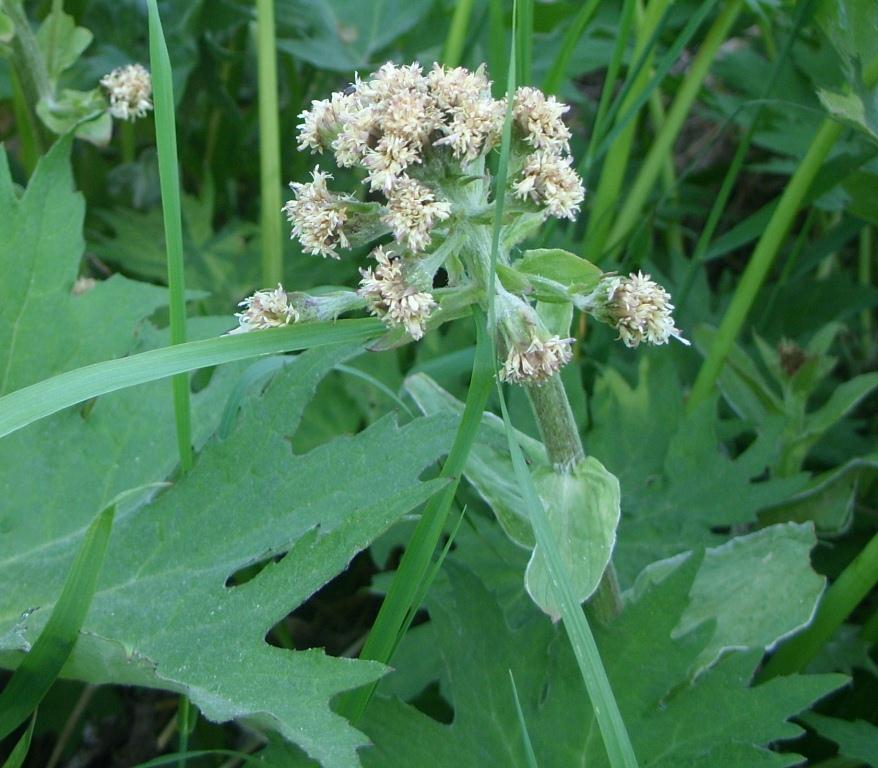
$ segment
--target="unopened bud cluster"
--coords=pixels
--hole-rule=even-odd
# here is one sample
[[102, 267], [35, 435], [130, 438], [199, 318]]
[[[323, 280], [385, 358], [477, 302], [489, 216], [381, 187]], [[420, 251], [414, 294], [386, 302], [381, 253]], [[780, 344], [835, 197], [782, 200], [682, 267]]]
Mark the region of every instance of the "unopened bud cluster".
[[140, 64], [131, 64], [115, 69], [101, 79], [100, 83], [106, 89], [109, 100], [109, 113], [117, 119], [132, 121], [145, 116], [154, 107], [151, 100], [152, 90], [152, 83], [149, 71]]
[[[572, 357], [572, 339], [549, 334], [526, 295], [511, 293], [499, 280], [488, 286], [491, 264], [490, 214], [496, 193], [506, 195], [506, 213], [497, 264], [514, 269], [510, 250], [548, 217], [574, 220], [586, 193], [570, 154], [571, 131], [563, 120], [570, 107], [532, 87], [519, 88], [508, 101], [493, 98], [485, 69], [445, 68], [436, 64], [426, 73], [419, 64], [400, 66], [388, 62], [367, 79], [356, 78], [350, 87], [312, 105], [299, 116], [298, 149], [321, 155], [337, 168], [359, 169], [365, 187], [362, 197], [330, 189], [331, 173], [315, 165], [309, 181], [290, 183], [294, 195], [283, 208], [295, 237], [306, 253], [338, 259], [344, 250], [369, 245], [372, 264], [359, 270], [361, 278], [356, 294], [335, 293], [331, 300], [274, 290], [258, 292], [243, 302], [236, 333], [326, 317], [364, 306], [389, 327], [415, 340], [446, 319], [444, 297], [465, 296], [486, 306], [491, 291], [504, 310], [498, 316], [507, 356], [499, 375], [507, 382], [538, 385], [555, 375]], [[640, 273], [627, 279], [607, 275], [584, 309], [617, 328], [621, 339], [630, 347], [642, 342], [665, 343], [671, 335], [681, 338], [671, 319], [669, 295]], [[508, 114], [512, 129], [506, 189], [493, 190], [485, 156], [499, 145]], [[444, 266], [446, 287], [434, 289], [434, 275]], [[439, 308], [444, 316], [430, 323]]]

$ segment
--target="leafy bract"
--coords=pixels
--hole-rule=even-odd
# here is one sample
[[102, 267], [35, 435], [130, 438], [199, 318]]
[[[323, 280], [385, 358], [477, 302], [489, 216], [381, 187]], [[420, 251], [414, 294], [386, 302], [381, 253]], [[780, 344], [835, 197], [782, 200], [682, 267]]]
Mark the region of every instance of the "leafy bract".
[[[289, 441], [321, 377], [357, 349], [336, 347], [300, 356], [275, 379], [261, 399], [245, 401], [223, 439], [214, 438], [201, 453], [193, 470], [163, 493], [121, 503], [92, 605], [64, 674], [88, 681], [138, 684], [183, 692], [211, 719], [251, 717], [296, 742], [328, 766], [353, 766], [362, 737], [329, 710], [329, 701], [337, 692], [375, 680], [381, 666], [328, 657], [318, 651], [295, 653], [268, 646], [263, 637], [274, 624], [345, 567], [349, 560], [400, 516], [428, 497], [437, 485], [419, 481], [420, 472], [448, 449], [454, 422], [443, 417], [417, 420], [401, 428], [387, 417], [356, 437], [336, 439], [305, 455], [294, 455]], [[0, 665], [15, 669], [40, 633], [61, 590], [62, 580], [94, 514], [119, 493], [167, 478], [177, 466], [169, 383], [161, 381], [109, 395], [35, 423], [0, 441]], [[72, 189], [66, 138], [59, 142], [42, 161], [26, 192], [18, 198], [4, 158], [0, 165], [0, 265], [8, 279], [1, 288], [0, 369], [5, 391], [66, 369], [166, 343], [166, 336], [145, 319], [165, 303], [165, 290], [116, 277], [74, 295], [72, 289], [82, 251], [82, 200]], [[228, 366], [215, 372], [193, 397], [194, 441], [202, 446], [219, 421], [236, 372]], [[240, 568], [284, 556], [239, 587], [225, 585]], [[191, 336], [215, 335], [228, 327], [228, 320], [204, 319], [190, 323]]]
[[[528, 766], [508, 674], [513, 674], [538, 765], [607, 765], [592, 713], [568, 646], [549, 622], [534, 611], [524, 624], [511, 630], [493, 597], [470, 571], [454, 566], [448, 568], [449, 586], [437, 594], [430, 609], [448, 676], [455, 714], [451, 725], [442, 725], [400, 701], [377, 698], [363, 726], [376, 745], [362, 754], [366, 768], [421, 765], [454, 765], [463, 768], [489, 765]], [[706, 766], [711, 768], [790, 765], [798, 759], [794, 755], [773, 753], [762, 747], [770, 741], [794, 737], [802, 730], [785, 720], [843, 683], [845, 678], [835, 675], [783, 678], [752, 688], [750, 682], [761, 652], [732, 653], [692, 682], [687, 673], [711, 637], [712, 627], [706, 623], [675, 639], [671, 634], [683, 614], [699, 561], [692, 556], [627, 604], [623, 613], [610, 627], [596, 629], [596, 638], [641, 766]]]

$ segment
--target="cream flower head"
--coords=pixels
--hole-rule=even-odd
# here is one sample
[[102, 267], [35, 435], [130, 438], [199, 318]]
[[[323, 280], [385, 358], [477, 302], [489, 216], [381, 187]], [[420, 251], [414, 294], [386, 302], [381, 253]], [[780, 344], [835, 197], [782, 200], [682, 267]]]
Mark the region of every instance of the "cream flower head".
[[688, 346], [690, 342], [682, 337], [682, 332], [676, 328], [672, 315], [674, 307], [669, 293], [660, 285], [653, 281], [649, 275], [639, 271], [626, 277], [614, 276], [604, 279], [602, 287], [604, 306], [598, 310], [598, 316], [617, 329], [621, 340], [630, 348], [635, 348], [643, 341], [658, 345], [665, 344], [673, 337]]
[[290, 302], [287, 294], [279, 282], [276, 289], [267, 291], [258, 291], [240, 302], [239, 306], [244, 308], [243, 312], [235, 313], [240, 326], [229, 332], [229, 336], [268, 328], [284, 326], [298, 321], [299, 315]]
[[115, 69], [101, 79], [100, 83], [107, 90], [110, 102], [109, 110], [112, 116], [118, 119], [132, 121], [145, 116], [147, 112], [154, 108], [151, 100], [152, 86], [150, 73], [141, 64], [133, 64]]

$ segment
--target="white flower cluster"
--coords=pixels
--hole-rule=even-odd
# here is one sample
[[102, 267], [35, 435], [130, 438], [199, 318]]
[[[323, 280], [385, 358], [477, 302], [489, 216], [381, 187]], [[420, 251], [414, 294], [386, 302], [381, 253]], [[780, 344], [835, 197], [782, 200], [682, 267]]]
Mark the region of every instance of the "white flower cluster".
[[577, 172], [571, 168], [572, 158], [569, 154], [570, 131], [563, 121], [563, 115], [569, 110], [568, 106], [557, 101], [554, 96], [547, 97], [537, 89], [523, 86], [516, 91], [513, 101], [512, 113], [516, 129], [522, 134], [524, 142], [534, 148], [534, 152], [526, 157], [520, 177], [513, 185], [514, 194], [521, 199], [530, 199], [539, 206], [544, 207], [547, 215], [574, 220], [585, 195], [583, 184]]
[[379, 246], [371, 254], [378, 264], [375, 268], [360, 269], [362, 277], [359, 292], [366, 300], [373, 312], [391, 326], [402, 325], [413, 339], [418, 340], [424, 335], [425, 324], [433, 310], [437, 305], [431, 293], [419, 290], [407, 282], [403, 273], [403, 262], [391, 252]]
[[122, 120], [133, 120], [144, 117], [148, 111], [154, 108], [151, 100], [152, 90], [152, 83], [149, 71], [140, 64], [133, 64], [117, 68], [102, 78], [100, 82], [107, 91], [110, 102], [109, 111], [114, 118]]
[[617, 329], [621, 340], [630, 348], [635, 348], [643, 341], [658, 345], [667, 343], [672, 337], [689, 346], [689, 341], [682, 337], [682, 332], [676, 328], [672, 315], [673, 307], [670, 294], [647, 274], [639, 272], [626, 277], [614, 276], [606, 278], [601, 284], [603, 306], [598, 311], [599, 317]]
[[571, 338], [563, 339], [556, 335], [543, 341], [534, 335], [527, 347], [522, 348], [513, 344], [499, 373], [500, 379], [509, 383], [536, 385], [543, 384], [572, 359], [571, 345], [575, 340]]
[[280, 282], [276, 289], [267, 291], [258, 291], [251, 296], [245, 299], [238, 305], [245, 310], [235, 315], [239, 323], [238, 327], [229, 332], [230, 335], [276, 327], [284, 326], [298, 321], [299, 315], [297, 311], [292, 305]]
[[339, 259], [336, 247], [348, 248], [350, 244], [343, 229], [348, 217], [345, 202], [351, 198], [334, 195], [329, 191], [326, 182], [332, 176], [315, 168], [312, 172], [312, 183], [291, 183], [290, 185], [296, 195], [295, 199], [287, 201], [283, 208], [292, 226], [292, 233], [301, 243], [306, 252]]

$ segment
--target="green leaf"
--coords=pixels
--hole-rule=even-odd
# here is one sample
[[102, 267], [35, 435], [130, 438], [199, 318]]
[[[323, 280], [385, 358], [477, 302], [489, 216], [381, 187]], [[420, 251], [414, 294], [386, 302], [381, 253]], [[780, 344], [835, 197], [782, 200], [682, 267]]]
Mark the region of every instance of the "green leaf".
[[38, 711], [34, 711], [27, 729], [24, 732], [8, 756], [3, 765], [3, 768], [21, 768], [27, 756], [29, 750]]
[[76, 643], [90, 607], [106, 551], [115, 513], [115, 504], [111, 504], [98, 514], [85, 532], [65, 579], [60, 595], [56, 597], [53, 609], [41, 632], [0, 695], [0, 739], [5, 738], [34, 712], [61, 672]]
[[816, 730], [819, 735], [832, 741], [839, 745], [839, 754], [850, 759], [862, 761], [873, 768], [878, 768], [878, 726], [862, 720], [850, 721], [809, 712], [801, 718], [804, 723]]
[[[328, 708], [329, 699], [343, 690], [368, 683], [380, 674], [380, 666], [327, 657], [319, 651], [291, 653], [267, 646], [264, 635], [279, 620], [346, 566], [350, 559], [403, 514], [435, 492], [437, 483], [419, 483], [419, 473], [449, 447], [452, 426], [442, 419], [419, 419], [402, 428], [386, 418], [356, 437], [337, 439], [303, 456], [292, 455], [287, 441], [318, 381], [351, 351], [334, 349], [306, 354], [276, 378], [260, 401], [247, 405], [234, 432], [226, 440], [214, 440], [204, 449], [194, 469], [154, 501], [119, 518], [85, 631], [66, 671], [79, 679], [143, 684], [183, 692], [211, 720], [250, 716], [277, 730], [328, 766], [353, 766], [358, 736]], [[19, 584], [18, 590], [3, 589], [0, 599], [0, 662], [11, 663], [41, 627], [60, 572], [81, 536], [79, 510], [36, 501], [16, 506], [7, 525], [15, 529], [13, 557], [0, 561], [0, 585]], [[287, 553], [241, 587], [226, 587], [226, 582], [237, 570]], [[33, 507], [44, 509], [44, 519], [37, 529], [23, 525]]]
[[[612, 555], [620, 513], [620, 494], [618, 480], [593, 457], [589, 457], [561, 476], [549, 468], [542, 468], [533, 473], [534, 483], [545, 508], [549, 524], [555, 535], [561, 557], [570, 576], [575, 598], [581, 603], [590, 597], [597, 587]], [[526, 571], [525, 580], [527, 590], [534, 602], [556, 620], [560, 615], [560, 607], [554, 592], [541, 548], [536, 545]]]
[[878, 452], [851, 460], [840, 466], [812, 478], [805, 489], [781, 504], [769, 508], [760, 512], [759, 519], [762, 524], [785, 521], [805, 522], [811, 520], [822, 534], [839, 535], [849, 530], [860, 484], [878, 469]]
[[63, 12], [59, 4], [46, 18], [37, 32], [37, 42], [43, 54], [50, 79], [56, 83], [60, 74], [73, 65], [93, 40], [93, 34], [87, 29], [77, 26], [73, 17]]
[[[690, 593], [690, 602], [674, 632], [677, 637], [693, 631], [700, 625], [715, 621], [714, 635], [699, 655], [693, 672], [699, 672], [712, 665], [728, 650], [754, 649], [771, 650], [780, 640], [809, 625], [825, 586], [825, 579], [815, 573], [810, 564], [809, 552], [817, 543], [811, 525], [786, 524], [769, 527], [746, 536], [737, 537], [718, 547], [707, 550]], [[644, 584], [659, 581], [678, 566], [679, 557], [650, 565], [638, 577], [634, 592], [644, 589]]]
[[418, 24], [432, 7], [434, 0], [387, 0], [365, 6], [358, 0], [296, 0], [277, 7], [278, 48], [321, 69], [348, 72], [361, 68], [372, 68], [380, 59], [379, 53], [400, 36]]
[[543, 277], [571, 288], [575, 286], [579, 292], [586, 292], [597, 285], [603, 274], [602, 270], [590, 262], [571, 252], [557, 248], [543, 248], [525, 251], [521, 258], [515, 262], [515, 268], [521, 272]]
[[804, 475], [768, 480], [761, 477], [776, 456], [777, 434], [767, 429], [747, 449], [731, 460], [716, 438], [717, 420], [715, 402], [704, 402], [690, 414], [683, 416], [683, 391], [671, 361], [654, 353], [642, 359], [638, 386], [632, 387], [614, 370], [608, 368], [597, 381], [591, 402], [594, 428], [585, 436], [589, 451], [619, 478], [622, 495], [622, 517], [614, 562], [623, 580], [629, 582], [646, 564], [697, 546], [720, 544], [727, 538], [716, 530], [754, 522], [760, 509], [781, 503], [804, 488], [808, 479]]
[[[509, 669], [513, 673], [538, 764], [546, 766], [587, 765], [594, 768], [607, 766], [592, 714], [568, 644], [560, 642], [560, 630], [534, 611], [511, 629], [495, 600], [478, 579], [459, 566], [447, 568], [449, 584], [436, 595], [430, 608], [450, 686], [454, 715], [452, 725], [443, 725], [399, 701], [377, 698], [363, 726], [376, 746], [362, 754], [365, 768], [391, 768], [416, 765], [453, 765], [465, 768], [493, 765], [525, 768], [529, 763], [517, 733], [519, 720], [508, 687]], [[845, 682], [842, 675], [792, 676], [753, 688], [749, 684], [761, 652], [731, 653], [692, 682], [688, 676], [694, 662], [709, 641], [712, 629], [706, 624], [678, 637], [671, 636], [685, 609], [698, 565], [697, 557], [682, 562], [660, 582], [629, 598], [624, 611], [610, 627], [595, 629], [596, 638], [641, 763], [662, 768], [684, 765], [726, 768], [791, 765], [795, 756], [766, 751], [769, 742], [795, 737], [802, 729], [784, 721]]]
[[72, 131], [76, 136], [99, 146], [104, 146], [109, 143], [112, 133], [112, 118], [107, 109], [106, 99], [98, 89], [87, 92], [65, 89], [57, 95], [42, 98], [36, 105], [36, 112], [45, 125], [55, 134], [62, 135]]

